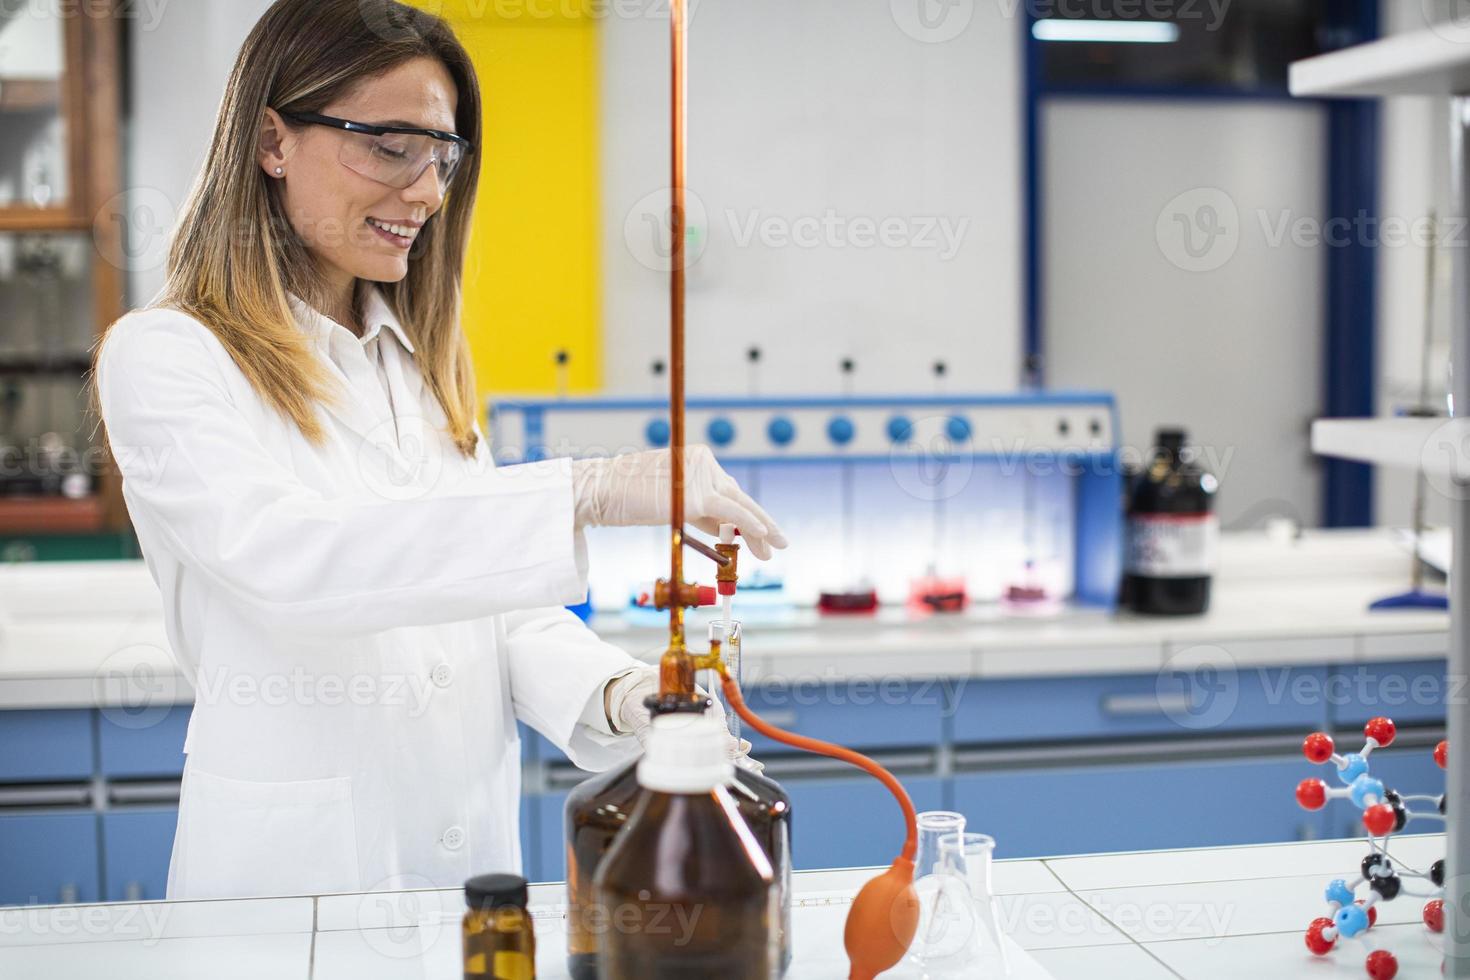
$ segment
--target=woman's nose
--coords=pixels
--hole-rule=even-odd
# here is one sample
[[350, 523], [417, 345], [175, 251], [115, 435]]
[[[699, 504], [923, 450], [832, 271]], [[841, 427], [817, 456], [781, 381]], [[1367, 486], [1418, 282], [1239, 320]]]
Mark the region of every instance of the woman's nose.
[[436, 211], [442, 202], [444, 195], [439, 185], [438, 166], [432, 162], [419, 176], [415, 182], [402, 191], [402, 199], [407, 203], [421, 205], [431, 214]]

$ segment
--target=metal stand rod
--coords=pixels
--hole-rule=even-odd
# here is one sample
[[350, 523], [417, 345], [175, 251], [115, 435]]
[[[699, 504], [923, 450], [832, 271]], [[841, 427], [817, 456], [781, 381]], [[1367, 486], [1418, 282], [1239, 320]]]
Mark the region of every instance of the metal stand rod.
[[[1447, 771], [1447, 824], [1445, 938], [1446, 976], [1470, 979], [1470, 824], [1464, 819], [1470, 810], [1470, 771], [1464, 754], [1470, 747], [1470, 699], [1461, 696], [1446, 698], [1449, 756]], [[1454, 680], [1470, 675], [1470, 485], [1451, 483], [1456, 490], [1452, 504], [1453, 551], [1450, 588], [1451, 640], [1447, 664], [1448, 692], [1460, 690]], [[1470, 249], [1455, 249], [1451, 298], [1451, 339], [1452, 391], [1457, 415], [1463, 415], [1470, 406]], [[1450, 138], [1453, 218], [1465, 220], [1470, 189], [1467, 185], [1465, 150], [1470, 120], [1470, 97], [1458, 96], [1451, 100], [1452, 114]]]

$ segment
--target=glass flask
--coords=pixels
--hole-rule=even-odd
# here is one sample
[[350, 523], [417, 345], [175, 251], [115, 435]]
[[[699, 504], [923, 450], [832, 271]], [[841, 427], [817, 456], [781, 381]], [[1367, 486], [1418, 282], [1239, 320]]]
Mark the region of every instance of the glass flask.
[[637, 765], [637, 778], [644, 791], [635, 802], [633, 813], [593, 877], [592, 907], [584, 911], [584, 920], [599, 937], [598, 974], [603, 980], [766, 980], [780, 972], [779, 900], [773, 868], [727, 788], [736, 769], [728, 758], [724, 728], [707, 716], [682, 725], [672, 717], [655, 718], [644, 758]]
[[[568, 971], [573, 980], [596, 980], [599, 936], [586, 918], [595, 872], [629, 819], [642, 790], [637, 782], [636, 760], [582, 782], [569, 793], [564, 812], [567, 853], [568, 928]], [[736, 766], [729, 789], [737, 807], [772, 866], [779, 889], [780, 916], [779, 937], [782, 973], [791, 960], [790, 899], [791, 852], [790, 847], [791, 801], [781, 785], [764, 776]]]
[[915, 860], [914, 882], [920, 905], [919, 926], [907, 956], [908, 963], [923, 972], [931, 958], [943, 957], [956, 938], [952, 926], [957, 914], [958, 894], [945, 874], [940, 847], [941, 839], [964, 832], [966, 820], [963, 814], [951, 811], [927, 811], [917, 814], [918, 844]]
[[987, 835], [975, 833], [955, 833], [940, 838], [941, 876], [948, 901], [946, 913], [953, 916], [953, 940], [934, 950], [925, 968], [932, 977], [1001, 977], [1011, 975], [1000, 925], [999, 913], [992, 886], [992, 865], [995, 840]]
[[463, 972], [464, 980], [535, 980], [535, 943], [533, 926], [527, 907], [527, 884], [524, 878], [508, 874], [486, 874], [469, 879], [465, 885], [465, 896], [468, 908], [462, 920]]

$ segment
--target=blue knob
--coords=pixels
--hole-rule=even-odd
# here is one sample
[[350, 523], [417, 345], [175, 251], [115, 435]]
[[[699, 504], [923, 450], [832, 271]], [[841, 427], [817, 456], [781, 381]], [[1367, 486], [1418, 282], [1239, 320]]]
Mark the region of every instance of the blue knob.
[[839, 415], [832, 418], [829, 422], [827, 428], [827, 433], [831, 441], [837, 445], [844, 445], [851, 441], [855, 434], [855, 426], [849, 418]]
[[971, 435], [971, 426], [967, 419], [961, 416], [951, 416], [946, 423], [946, 432], [950, 440], [954, 442], [964, 442], [969, 440]]
[[731, 421], [723, 417], [718, 417], [711, 420], [707, 427], [707, 436], [710, 442], [716, 446], [725, 446], [732, 442], [735, 436], [735, 428]]
[[887, 422], [887, 435], [893, 443], [906, 443], [911, 439], [913, 430], [912, 424], [905, 416], [895, 415]]
[[767, 430], [768, 436], [773, 443], [779, 446], [787, 445], [795, 439], [795, 426], [787, 417], [778, 416], [770, 421]]
[[649, 422], [645, 429], [645, 436], [648, 443], [654, 447], [663, 447], [669, 444], [671, 433], [669, 421], [662, 419], [656, 419]]

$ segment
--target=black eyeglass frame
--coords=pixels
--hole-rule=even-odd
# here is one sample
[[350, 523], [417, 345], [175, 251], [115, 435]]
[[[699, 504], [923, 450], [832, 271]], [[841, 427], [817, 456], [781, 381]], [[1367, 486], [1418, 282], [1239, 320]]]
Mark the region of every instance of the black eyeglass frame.
[[[463, 155], [474, 151], [473, 144], [466, 138], [455, 133], [432, 129], [369, 124], [311, 112], [281, 112], [281, 117], [294, 122], [319, 125], [351, 132], [375, 136], [394, 134], [423, 135], [459, 146]], [[463, 157], [456, 164], [456, 171], [451, 176], [457, 175], [459, 166], [463, 161]]]

